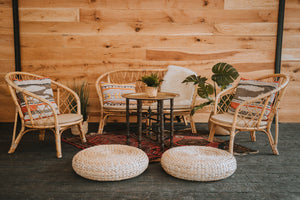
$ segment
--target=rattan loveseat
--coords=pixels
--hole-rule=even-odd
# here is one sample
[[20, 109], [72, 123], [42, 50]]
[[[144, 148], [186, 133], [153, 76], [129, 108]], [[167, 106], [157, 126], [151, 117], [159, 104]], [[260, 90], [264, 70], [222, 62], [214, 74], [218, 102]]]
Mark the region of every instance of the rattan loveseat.
[[[109, 116], [117, 116], [126, 117], [126, 105], [116, 106], [105, 106], [104, 101], [104, 96], [101, 84], [106, 83], [122, 84], [133, 83], [135, 84], [135, 92], [144, 92], [144, 84], [140, 81], [138, 81], [142, 76], [149, 75], [152, 73], [156, 73], [160, 78], [164, 79], [165, 76], [169, 68], [162, 69], [125, 69], [107, 72], [99, 76], [96, 82], [96, 89], [98, 94], [100, 106], [100, 119], [98, 133], [102, 135], [104, 127]], [[174, 105], [174, 112], [173, 110], [174, 116], [182, 117], [186, 126], [189, 120], [189, 122], [193, 133], [196, 133], [196, 129], [194, 121], [191, 112], [195, 104], [196, 94], [195, 89], [197, 88], [193, 86], [193, 90], [191, 100], [191, 105], [176, 105], [176, 98]], [[147, 112], [149, 106], [143, 106], [143, 112]], [[136, 106], [132, 106], [130, 109], [132, 113], [136, 108]], [[168, 109], [165, 109], [165, 112], [168, 112]]]

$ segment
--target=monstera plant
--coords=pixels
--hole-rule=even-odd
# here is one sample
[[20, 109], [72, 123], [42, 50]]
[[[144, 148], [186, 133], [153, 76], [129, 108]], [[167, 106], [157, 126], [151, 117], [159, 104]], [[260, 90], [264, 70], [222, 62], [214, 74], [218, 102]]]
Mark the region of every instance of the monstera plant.
[[[211, 77], [213, 84], [207, 82], [208, 78], [204, 77], [193, 75], [186, 77], [186, 79], [181, 83], [186, 83], [191, 82], [198, 86], [197, 93], [201, 98], [206, 99], [206, 101], [194, 107], [193, 111], [192, 109], [192, 114], [194, 114], [197, 110], [201, 109], [206, 106], [213, 104], [215, 99], [217, 95], [217, 88], [218, 86], [221, 90], [223, 90], [232, 83], [238, 78], [239, 74], [235, 68], [231, 65], [226, 63], [217, 63], [212, 67], [212, 71], [213, 73]], [[226, 102], [229, 103], [231, 102]]]

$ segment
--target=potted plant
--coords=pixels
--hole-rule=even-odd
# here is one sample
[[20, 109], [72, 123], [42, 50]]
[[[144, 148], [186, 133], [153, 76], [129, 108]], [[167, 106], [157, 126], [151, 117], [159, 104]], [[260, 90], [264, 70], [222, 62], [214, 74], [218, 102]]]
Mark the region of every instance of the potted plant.
[[140, 80], [138, 81], [142, 81], [145, 85], [146, 84], [147, 87], [145, 89], [145, 93], [150, 97], [156, 97], [157, 95], [158, 88], [160, 85], [160, 84], [163, 80], [159, 78], [157, 74], [153, 73], [150, 74], [152, 75], [148, 75], [142, 76]]
[[[197, 93], [201, 98], [206, 99], [206, 101], [194, 107], [191, 114], [193, 115], [197, 110], [201, 109], [206, 106], [211, 105], [212, 109], [211, 114], [213, 111], [213, 104], [217, 95], [217, 87], [219, 87], [221, 91], [223, 90], [236, 80], [238, 78], [239, 74], [235, 68], [231, 65], [226, 63], [216, 63], [212, 68], [213, 75], [211, 77], [212, 82], [213, 80], [213, 84], [207, 82], [208, 78], [204, 77], [193, 75], [186, 77], [186, 79], [181, 83], [186, 83], [191, 82], [195, 84], [193, 85], [198, 85]], [[229, 131], [225, 129], [221, 129], [221, 127], [216, 127], [216, 134], [223, 135], [228, 135]], [[223, 106], [229, 105], [232, 98], [232, 96], [225, 98], [224, 97], [224, 101], [222, 105]]]
[[[82, 117], [83, 115], [83, 131], [85, 135], [88, 131], [88, 113], [87, 109], [89, 98], [89, 94], [88, 83], [85, 81], [84, 81], [79, 84], [75, 82], [74, 83], [72, 87], [73, 91], [77, 93], [80, 100], [81, 112]], [[71, 128], [71, 130], [73, 135], [79, 135], [79, 131], [77, 127], [78, 126], [75, 126]]]

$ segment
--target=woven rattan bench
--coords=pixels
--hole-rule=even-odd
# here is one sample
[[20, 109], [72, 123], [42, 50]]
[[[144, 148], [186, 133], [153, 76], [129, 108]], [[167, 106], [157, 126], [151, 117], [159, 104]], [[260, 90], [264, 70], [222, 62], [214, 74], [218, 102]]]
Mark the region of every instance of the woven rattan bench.
[[117, 144], [113, 145], [100, 145], [88, 148], [81, 151], [76, 154], [73, 158], [72, 162], [72, 166], [75, 172], [79, 175], [85, 178], [93, 180], [102, 181], [118, 181], [127, 179], [135, 177], [143, 173], [147, 168], [149, 163], [149, 159], [145, 152], [135, 147], [124, 145], [120, 145]]
[[169, 174], [177, 178], [194, 181], [215, 181], [219, 180], [224, 179], [232, 175], [235, 171], [237, 166], [235, 157], [226, 151], [211, 147], [201, 146], [182, 146], [169, 149], [163, 154], [161, 160], [161, 164], [164, 170]]
[[[96, 89], [98, 94], [100, 105], [100, 119], [98, 133], [101, 134], [103, 133], [103, 129], [105, 125], [106, 121], [109, 116], [113, 116], [124, 117], [126, 116], [126, 106], [110, 106], [106, 106], [104, 102], [104, 96], [102, 88], [100, 83], [126, 84], [131, 83], [135, 83], [135, 92], [143, 92], [144, 84], [140, 81], [138, 81], [142, 76], [149, 75], [152, 73], [156, 73], [159, 77], [163, 79], [169, 69], [167, 68], [163, 69], [129, 69], [112, 71], [105, 73], [99, 77], [96, 81]], [[191, 104], [186, 106], [180, 105], [176, 105], [176, 100], [175, 98], [174, 112], [173, 110], [174, 116], [179, 116], [183, 117], [185, 123], [187, 126], [187, 119], [189, 119], [193, 134], [196, 133], [196, 128], [193, 119], [192, 115], [190, 114], [192, 109], [194, 108], [196, 96], [196, 92], [194, 92]], [[147, 112], [148, 107], [145, 107], [142, 111]], [[167, 92], [169, 91], [164, 91]]]

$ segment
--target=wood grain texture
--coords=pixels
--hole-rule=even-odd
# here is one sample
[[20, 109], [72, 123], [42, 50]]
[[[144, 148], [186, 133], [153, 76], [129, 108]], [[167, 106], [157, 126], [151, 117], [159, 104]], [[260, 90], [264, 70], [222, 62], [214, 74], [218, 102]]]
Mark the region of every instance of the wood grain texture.
[[75, 22], [79, 21], [79, 9], [77, 8], [21, 8], [19, 12], [19, 16], [20, 20], [25, 21], [42, 21], [61, 22]]
[[287, 89], [287, 91], [282, 103], [281, 102], [280, 109], [280, 120], [284, 122], [294, 121], [298, 122], [297, 121], [300, 117], [299, 109], [294, 109], [299, 106], [300, 100], [300, 61], [283, 61], [282, 64], [282, 73], [285, 73], [289, 75], [290, 79], [290, 83]]
[[[25, 34], [21, 36], [21, 46], [24, 48], [42, 48], [47, 47], [52, 48], [61, 46], [67, 48], [80, 48], [87, 44], [89, 45], [89, 48], [135, 48], [171, 48], [175, 49], [185, 47], [192, 48], [196, 48], [200, 51], [209, 50], [211, 51], [222, 50], [249, 49], [270, 50], [275, 48], [276, 37], [252, 36], [176, 36], [145, 35], [137, 35], [133, 37], [129, 35], [63, 35], [51, 35], [47, 36], [47, 40], [45, 40], [45, 36], [41, 35]], [[293, 43], [294, 38], [291, 38], [291, 43]]]
[[283, 122], [300, 122], [300, 114], [298, 109], [300, 102], [300, 40], [300, 14], [300, 2], [296, 0], [290, 0], [286, 2], [285, 19], [283, 40], [282, 59], [282, 67], [281, 69], [282, 73], [287, 73], [290, 77], [290, 83], [287, 89], [286, 95], [281, 104], [280, 108], [280, 112], [279, 119]]
[[[80, 22], [89, 22], [93, 21], [102, 22], [140, 22], [163, 23], [204, 23], [241, 22], [277, 22], [277, 9], [263, 10], [204, 10], [200, 12], [198, 9], [172, 9], [150, 10], [121, 10], [117, 9], [115, 10], [109, 9], [82, 8], [80, 11]], [[239, 16], [238, 18], [235, 16]]]
[[[279, 0], [177, 0], [71, 0], [24, 0], [19, 1], [21, 54], [22, 70], [39, 74], [67, 83], [76, 80], [88, 80], [91, 93], [95, 92], [94, 83], [98, 76], [110, 70], [133, 68], [164, 68], [171, 64], [186, 67], [203, 76], [210, 76], [212, 66], [218, 62], [228, 62], [238, 69], [242, 76], [253, 77], [258, 74], [274, 73], [274, 67], [277, 29], [277, 19]], [[295, 67], [294, 63], [299, 63], [300, 23], [299, 19], [300, 7], [298, 0], [288, 0], [286, 4], [282, 57], [284, 62]], [[2, 72], [14, 71], [14, 66], [12, 10], [11, 0], [2, 0], [0, 6], [0, 68]], [[89, 109], [92, 116], [89, 120], [96, 121], [99, 110], [96, 96], [92, 94]], [[209, 112], [204, 110], [203, 115], [196, 120], [205, 121]], [[300, 102], [293, 102], [292, 107], [300, 103]], [[286, 70], [288, 64], [285, 64], [282, 70]], [[289, 75], [295, 73], [288, 70]], [[298, 86], [294, 84], [289, 89]], [[300, 117], [293, 120], [300, 121]], [[286, 109], [291, 111], [290, 107]], [[201, 111], [197, 115], [201, 115]]]
[[[267, 51], [247, 50], [234, 50], [230, 51], [208, 52], [206, 51], [202, 52], [198, 52], [196, 53], [192, 51], [188, 51], [191, 49], [186, 49], [182, 51], [164, 50], [147, 50], [146, 55], [147, 60], [167, 61], [165, 60], [170, 61], [175, 60], [173, 61], [198, 60], [210, 60], [218, 62], [221, 62], [222, 59], [225, 62], [238, 62], [243, 60], [245, 62], [251, 62], [255, 63], [256, 61], [260, 62], [262, 60], [268, 61], [269, 62], [273, 60], [275, 53], [275, 52], [271, 50]], [[254, 61], [253, 58], [257, 58]]]
[[237, 0], [224, 0], [224, 8], [227, 9], [240, 9], [244, 10], [249, 9], [260, 9], [271, 8], [275, 9], [278, 8], [279, 0], [241, 0], [243, 1]]
[[12, 1], [8, 0], [1, 0], [0, 3], [0, 107], [3, 113], [0, 117], [0, 122], [11, 122], [14, 120], [14, 116], [15, 108], [10, 95], [5, 80], [4, 82], [4, 77], [7, 73], [15, 70], [14, 53], [14, 47], [13, 24]]

